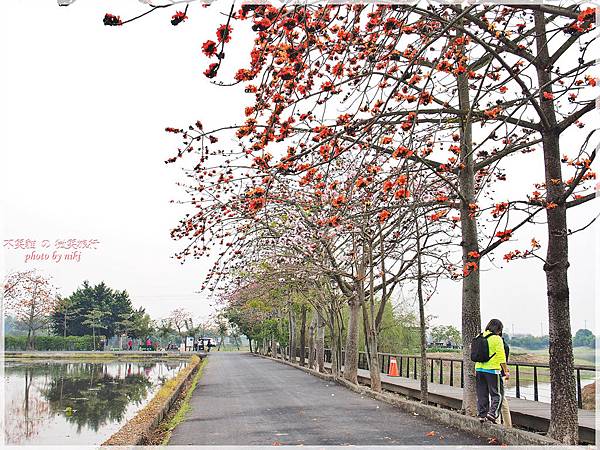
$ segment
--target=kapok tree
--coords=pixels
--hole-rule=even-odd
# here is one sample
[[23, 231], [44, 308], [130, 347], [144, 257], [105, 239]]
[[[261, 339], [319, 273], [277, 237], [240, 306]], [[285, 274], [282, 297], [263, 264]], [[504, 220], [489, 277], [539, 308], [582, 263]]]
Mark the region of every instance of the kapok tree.
[[[544, 265], [547, 280], [550, 342], [550, 359], [552, 390], [550, 436], [566, 444], [575, 444], [577, 440], [577, 414], [571, 338], [567, 273], [568, 265], [568, 236], [572, 233], [566, 222], [567, 209], [586, 203], [596, 196], [589, 192], [589, 181], [596, 178], [591, 166], [596, 154], [595, 145], [589, 141], [594, 132], [588, 133], [587, 138], [577, 138], [577, 130], [585, 126], [582, 119], [594, 109], [594, 97], [583, 90], [596, 85], [596, 78], [589, 72], [595, 61], [588, 54], [595, 37], [591, 35], [595, 19], [594, 8], [533, 5], [503, 8], [493, 21], [489, 19], [484, 8], [468, 14], [467, 19], [471, 25], [480, 31], [481, 35], [465, 29], [467, 34], [487, 49], [490, 55], [511, 81], [516, 82], [521, 92], [522, 118], [518, 126], [533, 135], [537, 135], [542, 144], [545, 181], [537, 183], [536, 190], [528, 197], [531, 204], [544, 206], [547, 218], [548, 245]], [[506, 255], [507, 260], [532, 253], [528, 250], [511, 252]], [[563, 178], [563, 164], [572, 172], [572, 178]], [[561, 150], [568, 138], [568, 151]]]
[[35, 344], [35, 335], [37, 331], [47, 326], [49, 322], [57, 300], [55, 289], [51, 283], [50, 278], [32, 270], [33, 271], [16, 272], [9, 274], [4, 283], [4, 299], [7, 313], [11, 313], [23, 327], [27, 329], [27, 350], [34, 350]]
[[[442, 6], [422, 10], [417, 7], [372, 8], [357, 5], [350, 7], [332, 6], [323, 8], [311, 6], [278, 9], [267, 6], [246, 6], [218, 29], [216, 42], [205, 42], [205, 54], [218, 59], [205, 71], [208, 77], [215, 78], [223, 61], [223, 50], [233, 31], [230, 23], [238, 18], [252, 20], [258, 36], [249, 69], [241, 69], [236, 76], [238, 83], [260, 78], [260, 85], [248, 84], [247, 91], [256, 94], [256, 103], [246, 110], [249, 119], [238, 131], [238, 138], [248, 138], [250, 145], [242, 147], [239, 157], [254, 158], [256, 176], [266, 178], [276, 169], [279, 174], [310, 172], [314, 163], [302, 159], [317, 152], [329, 160], [361, 144], [371, 145], [382, 137], [387, 144], [398, 142], [394, 134], [388, 138], [391, 124], [414, 136], [417, 126], [428, 121], [454, 126], [458, 143], [456, 167], [425, 161], [434, 146], [444, 143], [445, 137], [417, 152], [412, 145], [401, 145], [391, 151], [415, 157], [442, 176], [457, 175], [463, 250], [463, 329], [466, 362], [470, 340], [480, 329], [478, 260], [484, 253], [479, 251], [476, 217], [481, 209], [477, 202], [477, 179], [486, 180], [493, 174], [493, 165], [505, 156], [530, 150], [536, 140], [548, 148], [543, 138], [554, 129], [545, 117], [549, 110], [541, 108], [533, 92], [543, 101], [553, 101], [553, 92], [548, 92], [541, 72], [551, 68], [553, 63], [588, 31], [594, 14], [580, 8], [475, 6], [464, 9]], [[529, 37], [536, 36], [538, 48], [544, 50], [546, 16], [563, 31], [571, 34], [553, 56], [534, 58], [537, 75], [534, 86], [524, 84], [518, 75], [524, 63], [503, 61], [504, 54], [522, 55], [531, 63], [526, 51]], [[347, 103], [358, 107], [328, 123], [316, 108], [303, 108], [302, 101], [311, 100], [311, 106], [344, 103], [329, 99], [344, 93]], [[498, 92], [503, 94], [510, 89], [507, 83], [517, 84], [525, 96], [492, 105], [492, 90], [482, 82], [488, 80], [498, 81]], [[494, 149], [492, 153], [479, 144], [475, 145], [473, 123], [484, 122], [501, 124], [505, 133], [491, 133], [482, 141]], [[449, 79], [457, 87], [458, 105], [454, 109], [440, 93], [444, 83], [429, 84], [434, 72]], [[185, 132], [186, 145], [177, 155], [182, 155], [198, 142], [204, 152], [204, 142], [217, 140], [212, 134], [201, 132], [201, 124], [196, 124], [197, 137]], [[265, 147], [292, 137], [296, 143], [279, 162]], [[592, 107], [590, 102], [566, 117], [557, 128], [563, 131], [573, 125]], [[566, 443], [573, 438], [572, 402], [562, 410], [572, 418], [568, 433], [551, 427], [552, 433]], [[497, 231], [497, 240], [485, 249], [490, 251], [509, 239], [516, 226]], [[470, 374], [465, 385], [465, 409], [472, 409], [474, 396]], [[533, 13], [539, 30], [530, 31], [521, 21], [523, 11]], [[557, 214], [554, 198], [532, 203]], [[265, 201], [260, 190], [250, 196], [254, 208], [261, 208]], [[540, 123], [521, 117], [528, 106], [537, 112]], [[579, 75], [585, 64], [581, 62], [573, 71], [563, 72], [557, 82], [570, 75]], [[587, 169], [578, 172], [577, 181], [592, 177]], [[199, 169], [206, 175], [216, 173], [201, 162]], [[231, 177], [231, 172], [218, 171], [220, 181]], [[438, 111], [424, 111], [429, 104], [439, 104]], [[429, 51], [436, 42], [442, 45], [430, 56]], [[527, 133], [540, 133], [543, 137], [528, 139]], [[572, 199], [574, 206], [591, 197]], [[507, 132], [507, 125], [526, 131]], [[387, 109], [392, 101], [397, 102], [396, 111]], [[320, 78], [328, 80], [319, 85], [314, 81]], [[109, 21], [111, 25], [119, 25], [121, 20]], [[478, 57], [467, 60], [468, 52]], [[411, 109], [403, 106], [410, 103], [417, 106]], [[360, 20], [368, 20], [363, 30]], [[553, 411], [561, 407], [557, 399]], [[569, 23], [558, 23], [567, 16]], [[494, 140], [503, 144], [495, 149]]]

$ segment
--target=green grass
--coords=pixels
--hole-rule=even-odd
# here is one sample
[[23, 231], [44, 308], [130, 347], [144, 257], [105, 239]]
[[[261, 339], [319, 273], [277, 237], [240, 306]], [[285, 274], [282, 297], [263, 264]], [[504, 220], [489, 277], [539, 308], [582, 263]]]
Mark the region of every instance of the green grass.
[[167, 445], [170, 439], [172, 431], [182, 422], [183, 422], [191, 409], [190, 402], [191, 397], [203, 372], [203, 369], [209, 359], [204, 359], [201, 363], [196, 374], [193, 379], [180, 407], [173, 417], [160, 428], [166, 433], [161, 445]]
[[[595, 365], [596, 360], [595, 353], [595, 349], [587, 347], [573, 347], [574, 363], [577, 365]], [[531, 355], [543, 358], [545, 359], [545, 363], [547, 363], [548, 353], [548, 348], [535, 350], [518, 347], [511, 347], [511, 354], [514, 355], [517, 360], [522, 356]]]

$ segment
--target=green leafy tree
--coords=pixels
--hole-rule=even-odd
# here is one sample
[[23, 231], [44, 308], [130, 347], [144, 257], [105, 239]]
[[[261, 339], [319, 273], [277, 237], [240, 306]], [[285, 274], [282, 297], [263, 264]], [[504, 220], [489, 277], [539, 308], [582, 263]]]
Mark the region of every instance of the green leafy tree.
[[126, 290], [120, 291], [111, 289], [103, 282], [93, 286], [88, 281], [84, 281], [82, 285], [66, 299], [55, 307], [52, 313], [52, 328], [55, 334], [72, 335], [79, 336], [92, 334], [92, 328], [86, 320], [90, 312], [95, 309], [100, 309], [106, 312], [103, 329], [109, 337], [123, 332], [124, 320], [133, 320], [134, 311], [129, 295]]
[[140, 307], [139, 309], [133, 311], [132, 316], [132, 323], [133, 325], [131, 331], [133, 337], [142, 338], [150, 335], [154, 333], [155, 329], [152, 322], [151, 318], [144, 308]]
[[94, 308], [86, 314], [83, 323], [88, 326], [92, 328], [93, 344], [95, 350], [96, 344], [95, 340], [96, 334], [96, 330], [101, 329], [105, 329], [105, 319], [110, 313], [106, 311], [99, 308]]
[[529, 335], [517, 335], [509, 338], [505, 337], [507, 344], [511, 346], [518, 347], [535, 350], [539, 349], [548, 348], [549, 344], [549, 336], [544, 336], [540, 337]]
[[153, 328], [155, 329], [156, 333], [161, 340], [164, 341], [176, 334], [176, 331], [172, 327], [170, 321], [167, 319], [163, 319], [154, 322]]
[[595, 339], [596, 341], [594, 334], [590, 330], [586, 329], [578, 329], [573, 340], [573, 345], [579, 347], [583, 347], [581, 346], [595, 348]]
[[68, 323], [81, 312], [81, 308], [77, 306], [75, 300], [70, 296], [62, 298], [59, 298], [55, 309], [53, 313], [52, 324], [52, 330], [56, 335], [62, 334], [65, 338], [68, 333]]
[[459, 330], [455, 327], [451, 325], [441, 325], [432, 328], [431, 333], [431, 338], [434, 343], [444, 343], [449, 342], [453, 344], [459, 344], [461, 341], [461, 334]]

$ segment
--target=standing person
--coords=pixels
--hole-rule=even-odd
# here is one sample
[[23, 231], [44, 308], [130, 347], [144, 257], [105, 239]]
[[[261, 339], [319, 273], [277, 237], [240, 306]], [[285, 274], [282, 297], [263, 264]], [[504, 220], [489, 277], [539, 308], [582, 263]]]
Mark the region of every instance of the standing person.
[[[504, 389], [504, 394], [502, 399], [501, 408], [501, 416], [503, 425], [507, 428], [512, 428], [512, 421], [510, 413], [509, 404], [506, 397], [505, 391]], [[507, 363], [508, 361], [510, 349], [503, 336], [502, 338], [503, 344]], [[508, 378], [503, 370], [501, 374], [504, 382], [508, 382]]]
[[133, 343], [131, 338], [129, 338], [128, 343], [128, 350], [131, 351], [133, 346]]
[[502, 336], [503, 324], [499, 319], [492, 319], [486, 327], [485, 331], [475, 338], [472, 345], [472, 358], [475, 362], [478, 415], [481, 422], [488, 421], [496, 424], [500, 413], [504, 390], [502, 371], [508, 381], [510, 373], [506, 363], [506, 358]]

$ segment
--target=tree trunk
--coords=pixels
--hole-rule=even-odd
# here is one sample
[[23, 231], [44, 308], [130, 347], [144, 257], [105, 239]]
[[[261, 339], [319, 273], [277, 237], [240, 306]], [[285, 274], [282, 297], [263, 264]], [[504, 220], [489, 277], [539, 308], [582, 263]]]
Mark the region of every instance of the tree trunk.
[[97, 350], [96, 349], [95, 338], [95, 328], [94, 326], [92, 327], [93, 331], [93, 351]]
[[316, 319], [317, 315], [315, 310], [313, 309], [311, 321], [309, 325], [308, 332], [308, 367], [313, 370], [315, 366], [315, 354], [314, 350], [315, 346], [315, 333]]
[[[420, 329], [421, 339], [420, 345], [421, 349], [420, 376], [420, 380], [421, 402], [428, 405], [428, 374], [427, 376], [428, 369], [426, 349], [426, 335], [424, 319], [422, 315], [420, 318], [420, 323], [421, 331]], [[420, 305], [420, 315], [422, 308]]]
[[549, 64], [549, 57], [544, 12], [535, 12], [536, 43], [538, 55], [537, 73], [539, 86], [543, 87], [539, 94], [540, 105], [550, 127], [542, 132], [547, 203], [556, 203], [556, 208], [546, 209], [547, 218], [548, 246], [544, 270], [546, 274], [549, 318], [549, 360], [551, 384], [551, 414], [548, 435], [566, 445], [576, 445], [578, 441], [578, 416], [570, 318], [570, 305], [568, 279], [567, 274], [569, 265], [568, 256], [568, 232], [564, 196], [564, 186], [561, 168], [560, 138], [556, 125], [556, 119], [553, 100], [544, 99], [543, 92], [552, 92], [551, 75], [546, 69]]
[[324, 373], [325, 351], [325, 325], [326, 325], [324, 317], [322, 316], [320, 312], [317, 312], [317, 327], [316, 350], [316, 364], [317, 368], [320, 373]]
[[373, 326], [369, 324], [367, 332], [368, 336], [367, 338], [369, 343], [369, 368], [371, 383], [371, 389], [377, 392], [381, 392], [382, 389], [381, 384], [381, 379], [379, 365], [378, 355], [378, 351], [377, 334]]
[[[477, 412], [475, 374], [475, 364], [470, 357], [470, 347], [472, 339], [481, 332], [480, 301], [480, 277], [479, 266], [463, 277], [462, 285], [462, 325], [463, 347], [464, 383], [462, 408], [467, 415], [475, 416]], [[475, 251], [478, 255], [478, 234], [475, 213], [477, 212], [468, 206], [476, 203], [475, 194], [474, 171], [471, 116], [468, 116], [461, 121], [461, 138], [460, 161], [463, 166], [459, 173], [459, 188], [462, 198], [460, 202], [462, 259], [464, 269], [468, 261], [474, 261], [468, 254]], [[462, 111], [470, 110], [468, 73], [462, 73], [457, 75], [459, 100], [459, 106]], [[479, 264], [478, 258], [475, 263]]]
[[421, 402], [428, 405], [428, 389], [427, 366], [426, 341], [426, 332], [425, 311], [422, 287], [422, 269], [421, 248], [419, 226], [417, 217], [416, 229], [417, 247], [417, 289], [419, 308], [420, 338], [420, 347], [421, 361], [420, 380]]
[[299, 354], [300, 360], [300, 365], [305, 367], [306, 349], [306, 328], [307, 310], [306, 306], [302, 306], [301, 313], [300, 341], [300, 350]]
[[371, 389], [377, 392], [381, 392], [381, 379], [379, 367], [377, 335], [374, 324], [374, 308], [373, 299], [371, 296], [369, 299], [370, 315], [365, 301], [362, 299], [363, 324], [365, 339], [365, 346], [370, 377]]
[[292, 305], [290, 305], [288, 313], [289, 313], [289, 357], [291, 362], [296, 363], [296, 350], [295, 327], [295, 316]]
[[361, 306], [358, 297], [356, 293], [348, 300], [349, 312], [348, 329], [345, 348], [345, 353], [343, 373], [344, 378], [354, 384], [358, 384], [357, 374], [358, 366], [358, 349], [359, 327], [359, 314]]
[[271, 355], [273, 358], [277, 358], [277, 343], [275, 338], [275, 334], [272, 334], [271, 339]]
[[29, 350], [35, 350], [35, 329], [32, 329], [31, 335], [31, 339], [30, 343]]
[[31, 350], [31, 329], [28, 329], [27, 339], [26, 344], [26, 350]]
[[249, 337], [248, 336], [249, 346], [250, 353], [253, 353], [252, 343], [252, 339]]
[[330, 314], [331, 318], [330, 320], [331, 332], [331, 365], [332, 375], [337, 379], [340, 375], [341, 370], [340, 351], [339, 347], [340, 341], [338, 334], [338, 328], [336, 323], [335, 312], [331, 310]]

